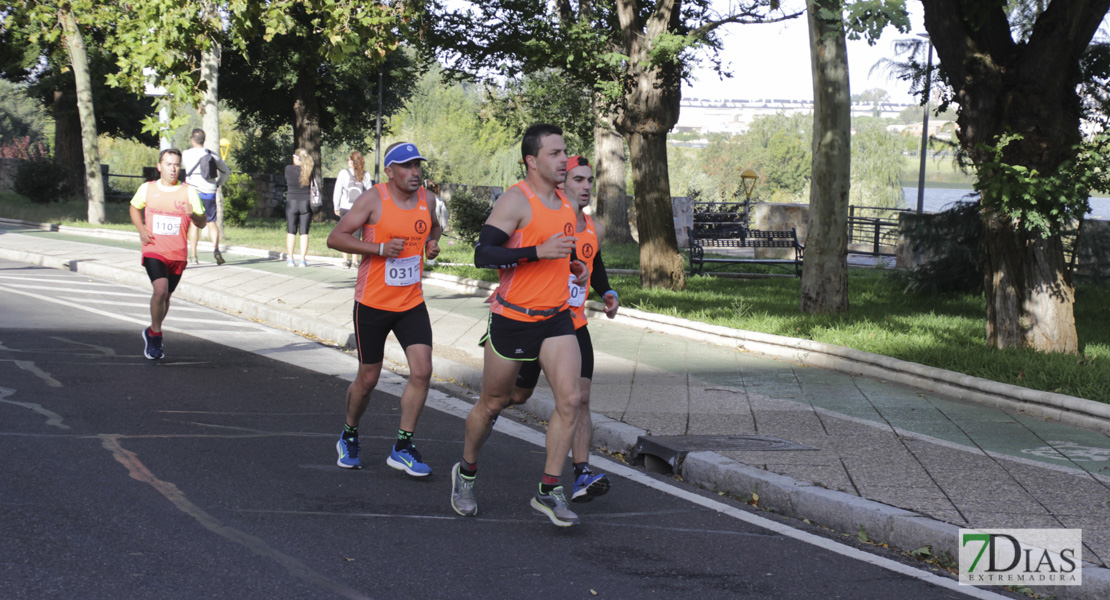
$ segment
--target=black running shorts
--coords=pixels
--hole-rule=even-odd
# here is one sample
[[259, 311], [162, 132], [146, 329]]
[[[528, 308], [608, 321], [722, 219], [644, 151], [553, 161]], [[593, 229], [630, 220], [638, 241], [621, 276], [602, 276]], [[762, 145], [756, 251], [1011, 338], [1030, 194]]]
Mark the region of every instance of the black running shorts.
[[149, 278], [152, 283], [157, 279], [164, 278], [168, 279], [168, 290], [172, 294], [180, 281], [186, 264], [188, 264], [184, 261], [171, 261], [168, 263], [158, 258], [147, 256], [142, 257], [142, 263], [146, 270]]
[[[584, 326], [575, 330], [581, 352], [581, 378], [592, 379], [594, 368], [594, 352], [591, 337], [588, 331], [588, 326]], [[532, 390], [537, 386], [541, 370], [539, 361], [530, 361], [522, 364], [516, 380], [516, 387]]]
[[382, 362], [384, 358], [384, 348], [388, 334], [392, 331], [403, 349], [415, 344], [424, 344], [432, 347], [432, 332], [429, 314], [424, 303], [405, 311], [397, 312], [381, 310], [369, 307], [355, 301], [354, 316], [356, 343], [361, 364], [374, 364]]
[[548, 338], [574, 334], [574, 329], [569, 310], [564, 310], [551, 317], [542, 321], [532, 322], [517, 321], [491, 312], [487, 332], [481, 343], [490, 343], [498, 355], [509, 360], [528, 361], [537, 361], [543, 341]]

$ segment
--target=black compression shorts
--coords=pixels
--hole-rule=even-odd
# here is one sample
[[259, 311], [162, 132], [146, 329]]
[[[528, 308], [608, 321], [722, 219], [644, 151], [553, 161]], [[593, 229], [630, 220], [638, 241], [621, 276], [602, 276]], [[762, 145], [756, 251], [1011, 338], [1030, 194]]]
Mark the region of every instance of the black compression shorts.
[[355, 302], [354, 317], [356, 344], [361, 364], [374, 364], [382, 362], [384, 358], [384, 348], [388, 334], [392, 331], [403, 349], [415, 344], [432, 345], [432, 333], [429, 314], [424, 302], [406, 311], [396, 312], [377, 309]]
[[142, 263], [147, 272], [149, 278], [152, 283], [157, 279], [164, 278], [168, 279], [168, 291], [172, 294], [176, 288], [181, 279], [184, 268], [187, 263], [184, 261], [172, 261], [168, 263], [158, 258], [147, 256], [142, 257]]

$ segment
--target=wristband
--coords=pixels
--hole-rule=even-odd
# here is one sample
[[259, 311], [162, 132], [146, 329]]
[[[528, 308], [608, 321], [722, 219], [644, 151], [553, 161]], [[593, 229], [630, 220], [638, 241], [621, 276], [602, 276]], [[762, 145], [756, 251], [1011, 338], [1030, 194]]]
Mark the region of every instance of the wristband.
[[607, 297], [611, 294], [614, 298], [615, 300], [619, 300], [619, 298], [618, 294], [614, 289], [613, 291], [612, 289], [604, 293], [603, 298]]
[[379, 250], [378, 254], [380, 255], [384, 255], [384, 243], [379, 243]]

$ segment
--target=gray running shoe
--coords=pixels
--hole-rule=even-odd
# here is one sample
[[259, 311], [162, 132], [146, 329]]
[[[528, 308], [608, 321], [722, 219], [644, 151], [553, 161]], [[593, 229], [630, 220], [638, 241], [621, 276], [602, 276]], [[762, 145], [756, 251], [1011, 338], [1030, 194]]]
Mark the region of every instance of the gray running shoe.
[[461, 463], [456, 463], [452, 469], [452, 486], [451, 503], [454, 510], [459, 514], [463, 516], [473, 516], [477, 514], [477, 505], [474, 492], [475, 478], [462, 475], [460, 471], [461, 467]]
[[562, 486], [558, 486], [549, 494], [543, 494], [538, 491], [531, 501], [531, 506], [536, 510], [548, 518], [556, 525], [562, 527], [567, 527], [578, 525], [580, 521], [577, 515], [569, 509]]

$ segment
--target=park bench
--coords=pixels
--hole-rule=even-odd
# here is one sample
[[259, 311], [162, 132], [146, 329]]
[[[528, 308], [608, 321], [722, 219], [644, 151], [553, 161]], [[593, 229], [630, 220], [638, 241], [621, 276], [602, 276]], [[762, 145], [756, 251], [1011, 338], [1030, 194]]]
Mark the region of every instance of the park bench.
[[[798, 240], [795, 229], [776, 231], [750, 229], [746, 225], [746, 219], [736, 219], [741, 213], [717, 212], [700, 210], [699, 204], [710, 203], [694, 203], [693, 220], [689, 238], [690, 265], [691, 275], [705, 273], [706, 265], [753, 264], [792, 267], [796, 276], [800, 277], [803, 259], [804, 247]], [[705, 256], [706, 249], [746, 249], [775, 248], [792, 250], [794, 258], [766, 258], [742, 256]]]

